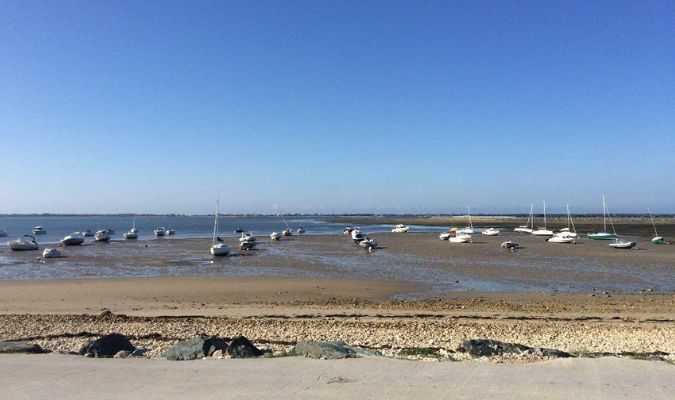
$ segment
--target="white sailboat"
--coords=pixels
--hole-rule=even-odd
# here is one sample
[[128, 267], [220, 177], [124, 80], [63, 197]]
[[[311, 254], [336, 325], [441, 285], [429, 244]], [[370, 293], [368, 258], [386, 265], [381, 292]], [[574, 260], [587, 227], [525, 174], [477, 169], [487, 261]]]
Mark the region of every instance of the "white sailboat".
[[603, 231], [595, 233], [588, 234], [588, 239], [599, 240], [611, 240], [619, 238], [616, 234], [612, 234], [607, 232], [607, 226], [606, 222], [608, 213], [604, 195], [602, 196], [603, 218]]
[[210, 249], [210, 253], [214, 256], [226, 256], [229, 254], [230, 250], [229, 246], [223, 242], [221, 238], [217, 236], [218, 234], [219, 210], [219, 200], [217, 200], [217, 204], [215, 216], [214, 221], [214, 227], [212, 240], [212, 244]]
[[648, 210], [653, 227], [655, 234], [655, 236], [650, 241], [654, 244], [663, 244], [665, 243], [665, 239], [664, 237], [659, 235], [656, 228], [653, 216], [650, 210]]
[[533, 235], [538, 236], [553, 236], [554, 232], [551, 230], [547, 229], [547, 220], [546, 207], [546, 203], [547, 202], [543, 201], [543, 208], [544, 212], [543, 214], [544, 222], [544, 226], [538, 228], [532, 232]]
[[132, 228], [127, 232], [123, 234], [123, 238], [126, 240], [131, 240], [138, 239], [138, 232], [136, 228], [135, 221], [135, 216], [132, 221]]
[[526, 220], [526, 225], [522, 226], [519, 226], [514, 229], [514, 232], [531, 233], [534, 231], [534, 225], [533, 227], [534, 222], [533, 213], [533, 204], [531, 204], [530, 212], [528, 218], [527, 222]]
[[560, 244], [576, 243], [577, 233], [571, 215], [569, 208], [569, 205], [566, 206], [567, 212], [567, 227], [562, 229], [553, 236], [546, 241], [553, 243], [562, 243]]
[[467, 207], [469, 220], [469, 227], [466, 227], [460, 230], [459, 229], [459, 233], [468, 234], [474, 234], [475, 232], [474, 227], [472, 221], [471, 212], [470, 207]]
[[289, 237], [292, 236], [292, 231], [283, 214], [282, 213], [282, 218], [286, 227], [287, 228], [282, 231], [282, 235], [285, 236]]

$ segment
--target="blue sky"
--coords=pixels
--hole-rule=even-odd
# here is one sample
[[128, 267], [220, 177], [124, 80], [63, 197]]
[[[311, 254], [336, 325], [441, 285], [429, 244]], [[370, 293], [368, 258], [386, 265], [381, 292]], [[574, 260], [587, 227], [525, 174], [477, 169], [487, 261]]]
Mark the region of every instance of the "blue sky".
[[210, 212], [218, 189], [223, 212], [460, 212], [470, 204], [475, 212], [528, 212], [530, 204], [546, 199], [551, 212], [562, 212], [566, 203], [579, 212], [599, 211], [603, 192], [613, 212], [675, 212], [675, 3], [651, 1], [452, 1], [432, 2], [306, 1], [235, 2], [3, 1], [0, 8], [0, 212]]

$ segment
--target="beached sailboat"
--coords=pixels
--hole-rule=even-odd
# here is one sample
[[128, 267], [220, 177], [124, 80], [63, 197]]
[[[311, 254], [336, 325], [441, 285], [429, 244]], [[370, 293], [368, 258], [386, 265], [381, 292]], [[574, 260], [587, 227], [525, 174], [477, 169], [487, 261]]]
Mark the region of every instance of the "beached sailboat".
[[573, 243], [578, 236], [576, 231], [572, 217], [569, 209], [569, 205], [566, 206], [567, 214], [567, 227], [562, 229], [558, 232], [550, 239], [547, 241], [554, 243]]
[[547, 229], [547, 220], [546, 207], [546, 203], [547, 202], [543, 201], [543, 214], [544, 226], [542, 227], [537, 228], [537, 230], [532, 231], [532, 235], [539, 236], [553, 236], [554, 234], [555, 233], [551, 230]]
[[594, 240], [611, 240], [619, 238], [615, 233], [613, 234], [607, 232], [607, 226], [606, 222], [608, 213], [604, 195], [602, 196], [603, 218], [603, 230], [600, 232], [588, 234], [587, 237]]
[[459, 230], [459, 233], [470, 234], [474, 234], [475, 232], [474, 227], [472, 221], [471, 212], [471, 208], [467, 206], [469, 222], [469, 226]]
[[16, 240], [7, 242], [11, 250], [16, 251], [25, 251], [38, 250], [39, 246], [35, 237], [29, 235], [25, 235]]
[[270, 239], [273, 241], [277, 241], [281, 239], [282, 235], [281, 233], [276, 232], [272, 232], [270, 235]]
[[138, 238], [138, 230], [136, 229], [135, 220], [135, 216], [132, 221], [132, 228], [127, 232], [123, 234], [123, 238], [126, 240], [133, 240]]
[[292, 231], [285, 218], [283, 214], [282, 213], [282, 218], [286, 227], [287, 228], [282, 231], [282, 235], [285, 236], [289, 237], [292, 236]]
[[226, 256], [229, 254], [230, 250], [229, 246], [218, 236], [219, 209], [219, 200], [217, 200], [216, 211], [214, 221], [214, 227], [212, 239], [212, 244], [210, 249], [210, 253], [214, 256]]
[[650, 210], [648, 210], [653, 227], [655, 235], [650, 241], [654, 244], [663, 244], [665, 243], [665, 239], [664, 237], [659, 235], [656, 228], [653, 216]]
[[522, 226], [519, 226], [514, 229], [514, 232], [528, 233], [532, 233], [534, 230], [534, 225], [533, 227], [534, 222], [533, 213], [533, 204], [531, 204], [530, 212], [528, 218], [527, 222], [526, 220], [526, 225]]
[[252, 250], [255, 246], [257, 244], [256, 237], [251, 234], [253, 233], [249, 232], [245, 233], [242, 232], [241, 236], [239, 239], [240, 245], [240, 249], [243, 250]]

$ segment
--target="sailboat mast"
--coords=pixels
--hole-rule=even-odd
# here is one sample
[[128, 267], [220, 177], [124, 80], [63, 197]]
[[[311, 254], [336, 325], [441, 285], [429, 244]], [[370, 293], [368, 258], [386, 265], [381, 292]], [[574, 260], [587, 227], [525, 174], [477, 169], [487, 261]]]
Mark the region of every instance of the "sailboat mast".
[[603, 209], [603, 232], [607, 232], [606, 223], [606, 217], [607, 211], [605, 199], [605, 198], [604, 194], [602, 197]]
[[546, 211], [546, 204], [544, 199], [543, 203], [544, 217], [544, 229], [547, 229]]
[[652, 221], [653, 228], [655, 232], [655, 236], [658, 236], [658, 233], [656, 229], [655, 224], [652, 213], [651, 212], [649, 208], [648, 210], [650, 217], [651, 223]]
[[469, 219], [470, 223], [470, 228], [473, 229], [472, 219], [471, 214], [471, 209], [470, 207], [466, 207], [468, 208]]
[[218, 228], [219, 210], [219, 200], [217, 200], [217, 204], [215, 216], [214, 221], [214, 228], [212, 241], [212, 245], [215, 245], [216, 241], [216, 237]]
[[528, 219], [528, 224], [526, 224], [526, 228], [530, 223], [531, 225], [531, 229], [534, 229], [533, 209], [533, 204], [531, 204], [530, 213]]

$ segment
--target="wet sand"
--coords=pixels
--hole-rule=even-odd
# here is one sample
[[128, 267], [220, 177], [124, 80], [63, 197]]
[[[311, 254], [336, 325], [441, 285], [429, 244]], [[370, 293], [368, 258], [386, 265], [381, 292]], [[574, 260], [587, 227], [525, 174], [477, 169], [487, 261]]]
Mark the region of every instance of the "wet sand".
[[[551, 244], [538, 237], [507, 232], [497, 237], [475, 236], [472, 244], [454, 244], [439, 240], [436, 233], [415, 233], [403, 234], [382, 233], [374, 235], [380, 247], [371, 254], [356, 246], [344, 235], [297, 236], [273, 243], [260, 238], [261, 242], [254, 251], [234, 251], [231, 257], [214, 259], [208, 253], [210, 239], [169, 239], [87, 245], [62, 249], [67, 258], [35, 261], [36, 253], [0, 252], [3, 262], [0, 279], [9, 280], [190, 276], [197, 277], [295, 277], [387, 280], [415, 283], [416, 289], [410, 292], [400, 291], [398, 295], [408, 298], [448, 291], [589, 291], [593, 290], [631, 292], [650, 290], [670, 292], [675, 291], [675, 246], [638, 242], [638, 249], [626, 251], [609, 248], [606, 241], [579, 240], [577, 244]], [[502, 249], [499, 243], [508, 239], [518, 242], [522, 248], [513, 252]], [[227, 243], [236, 247], [236, 239], [229, 238]]]

